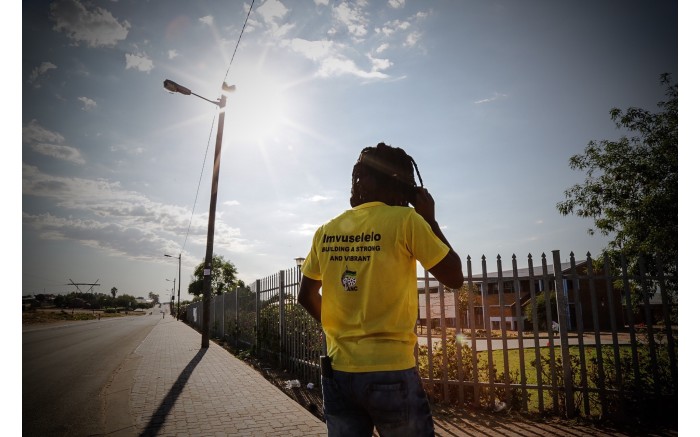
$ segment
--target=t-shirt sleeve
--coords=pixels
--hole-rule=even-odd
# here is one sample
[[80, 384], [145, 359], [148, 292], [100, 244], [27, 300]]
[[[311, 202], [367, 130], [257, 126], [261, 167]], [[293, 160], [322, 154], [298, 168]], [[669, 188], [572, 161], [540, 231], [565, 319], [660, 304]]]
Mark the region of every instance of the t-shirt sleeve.
[[414, 211], [409, 214], [407, 234], [408, 232], [409, 237], [410, 250], [425, 269], [429, 270], [441, 261], [449, 252], [449, 247], [437, 237], [423, 217]]
[[304, 275], [311, 279], [317, 280], [321, 280], [322, 278], [319, 259], [318, 252], [317, 252], [320, 246], [318, 243], [321, 233], [321, 227], [316, 232], [314, 236], [311, 248], [302, 266], [301, 270]]

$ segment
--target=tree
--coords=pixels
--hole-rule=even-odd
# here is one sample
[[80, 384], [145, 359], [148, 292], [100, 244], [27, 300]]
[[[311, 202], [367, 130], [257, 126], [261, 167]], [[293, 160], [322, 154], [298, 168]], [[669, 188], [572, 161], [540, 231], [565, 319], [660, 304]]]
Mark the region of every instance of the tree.
[[149, 299], [151, 299], [155, 305], [159, 303], [159, 295], [152, 292], [149, 292], [148, 295]]
[[111, 293], [113, 298], [116, 298], [116, 296], [118, 289], [116, 287], [112, 287], [111, 289]]
[[473, 307], [481, 303], [477, 299], [480, 293], [479, 287], [475, 284], [471, 284], [471, 288], [466, 280], [463, 285], [458, 289], [454, 289], [446, 288], [448, 292], [452, 291], [457, 292], [457, 294], [459, 305], [459, 312], [461, 319], [465, 324], [467, 320], [470, 320], [469, 315], [469, 302], [471, 301]]
[[[572, 169], [586, 172], [585, 183], [575, 185], [564, 192], [566, 200], [555, 205], [562, 215], [574, 214], [580, 217], [593, 218], [595, 227], [603, 235], [612, 237], [606, 252], [613, 260], [623, 253], [629, 260], [632, 267], [640, 256], [659, 256], [666, 272], [675, 274], [677, 270], [678, 244], [678, 86], [671, 84], [670, 74], [662, 74], [660, 82], [666, 89], [667, 100], [657, 104], [661, 111], [655, 113], [633, 107], [623, 111], [614, 107], [610, 112], [611, 118], [618, 129], [624, 128], [631, 133], [631, 137], [624, 136], [617, 141], [590, 141], [583, 154], [573, 155], [568, 163]], [[588, 229], [590, 235], [595, 233], [593, 229]]]
[[[238, 272], [235, 266], [230, 262], [226, 260], [221, 256], [214, 254], [212, 258], [212, 282], [211, 286], [213, 294], [221, 294], [224, 292], [234, 290], [236, 286], [240, 285], [241, 283], [236, 276]], [[188, 287], [189, 294], [198, 295], [203, 294], [204, 290], [204, 261], [195, 268], [193, 280]]]

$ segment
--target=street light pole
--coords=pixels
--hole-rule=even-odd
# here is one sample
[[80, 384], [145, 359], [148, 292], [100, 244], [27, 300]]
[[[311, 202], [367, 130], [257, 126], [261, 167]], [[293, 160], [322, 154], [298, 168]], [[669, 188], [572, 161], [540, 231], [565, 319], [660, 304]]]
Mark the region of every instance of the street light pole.
[[[172, 316], [173, 309], [172, 306], [172, 302], [170, 302], [174, 299], [175, 291], [175, 287], [177, 280], [175, 277], [172, 281], [173, 282], [173, 286], [172, 293], [168, 293], [171, 294], [171, 298], [169, 299], [168, 300], [170, 307], [170, 311]], [[166, 281], [170, 282], [170, 280], [166, 278]]]
[[[179, 320], [180, 297], [181, 281], [181, 257], [182, 253], [180, 253], [178, 257], [178, 286], [177, 297], [176, 316], [176, 320], [180, 321]], [[173, 256], [166, 254], [164, 254], [165, 257], [169, 257], [174, 258]]]
[[[209, 215], [206, 250], [205, 255], [204, 274], [202, 333], [201, 348], [209, 348], [209, 328], [212, 273], [213, 242], [214, 236], [216, 207], [218, 192], [218, 185], [220, 162], [220, 157], [225, 115], [226, 97], [223, 93], [218, 101], [213, 101], [193, 93], [189, 89], [170, 80], [164, 80], [164, 87], [167, 91], [180, 93], [186, 95], [194, 95], [202, 99], [215, 104], [220, 108], [214, 158]], [[229, 86], [224, 82], [222, 86], [223, 91], [231, 91], [235, 90], [235, 86]]]
[[219, 176], [221, 147], [225, 114], [224, 109], [226, 102], [226, 97], [222, 94], [220, 102], [220, 106], [221, 110], [219, 114], [217, 134], [215, 149], [210, 205], [206, 252], [205, 254], [204, 275], [203, 316], [202, 320], [203, 324], [202, 333], [202, 348], [208, 348], [209, 344], [210, 297], [211, 299], [213, 244], [215, 225], [215, 218], [218, 190], [218, 182]]

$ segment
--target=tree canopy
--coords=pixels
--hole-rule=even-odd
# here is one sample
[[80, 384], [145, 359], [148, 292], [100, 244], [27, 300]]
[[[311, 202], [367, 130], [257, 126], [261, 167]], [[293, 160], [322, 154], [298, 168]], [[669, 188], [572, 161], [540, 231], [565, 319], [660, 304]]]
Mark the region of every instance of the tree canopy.
[[[212, 283], [211, 288], [213, 294], [221, 294], [221, 293], [234, 290], [236, 286], [242, 285], [242, 282], [237, 279], [237, 268], [229, 261], [224, 259], [222, 256], [214, 254], [212, 257]], [[188, 288], [189, 294], [198, 295], [203, 294], [204, 290], [204, 261], [195, 268], [194, 277]]]
[[[630, 133], [616, 141], [603, 140], [589, 142], [583, 153], [572, 156], [568, 164], [574, 170], [586, 171], [585, 183], [573, 185], [564, 192], [566, 199], [555, 206], [562, 215], [574, 214], [580, 217], [593, 218], [595, 227], [604, 236], [611, 236], [606, 253], [611, 255], [623, 254], [631, 259], [645, 255], [660, 256], [665, 268], [676, 272], [678, 252], [678, 86], [671, 84], [670, 74], [662, 74], [660, 83], [665, 89], [667, 100], [658, 103], [659, 112], [652, 113], [648, 110], [632, 107], [624, 111], [614, 107], [609, 113], [617, 128]], [[595, 229], [588, 229], [591, 235], [595, 233]]]

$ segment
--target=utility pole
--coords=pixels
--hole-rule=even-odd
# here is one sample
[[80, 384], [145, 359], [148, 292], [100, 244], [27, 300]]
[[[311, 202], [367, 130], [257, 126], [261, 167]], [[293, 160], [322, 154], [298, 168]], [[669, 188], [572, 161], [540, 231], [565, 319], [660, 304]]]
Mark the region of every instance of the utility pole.
[[[176, 320], [180, 321], [179, 320], [180, 297], [181, 281], [181, 259], [182, 253], [180, 253], [178, 257], [178, 277], [177, 281], [178, 283], [178, 287], [177, 298], [178, 296], [176, 311]], [[163, 255], [166, 257], [174, 258], [174, 256], [166, 254]], [[174, 289], [173, 292], [174, 294]]]
[[205, 98], [193, 92], [189, 89], [170, 80], [164, 80], [164, 88], [168, 91], [185, 95], [193, 95], [216, 105], [220, 108], [218, 119], [218, 124], [212, 180], [209, 214], [207, 238], [204, 267], [203, 313], [202, 322], [202, 335], [201, 348], [209, 348], [209, 330], [212, 271], [213, 246], [215, 223], [216, 206], [218, 193], [218, 185], [221, 149], [225, 116], [226, 97], [224, 93], [235, 91], [235, 85], [228, 86], [225, 81], [222, 85], [222, 94], [218, 101], [213, 101]]
[[213, 264], [212, 260], [213, 256], [213, 246], [216, 208], [218, 193], [218, 185], [220, 162], [220, 157], [225, 115], [224, 109], [226, 104], [226, 98], [222, 93], [219, 103], [221, 110], [219, 113], [217, 134], [215, 151], [210, 204], [208, 230], [204, 269], [204, 283], [203, 306], [202, 348], [209, 348], [209, 329], [212, 274]]

